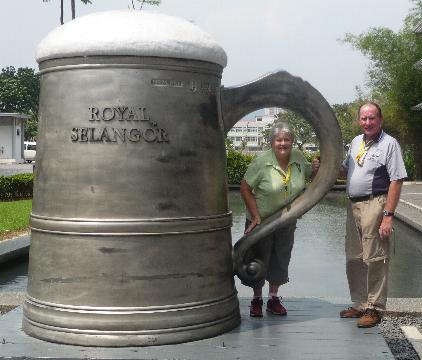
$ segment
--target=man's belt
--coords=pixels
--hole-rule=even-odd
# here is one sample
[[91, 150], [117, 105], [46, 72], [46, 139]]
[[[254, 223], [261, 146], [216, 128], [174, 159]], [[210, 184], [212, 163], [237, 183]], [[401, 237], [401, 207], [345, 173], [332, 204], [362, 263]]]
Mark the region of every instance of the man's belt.
[[381, 193], [373, 194], [357, 197], [349, 197], [350, 201], [354, 202], [360, 202], [370, 200], [378, 196], [388, 194], [385, 192]]

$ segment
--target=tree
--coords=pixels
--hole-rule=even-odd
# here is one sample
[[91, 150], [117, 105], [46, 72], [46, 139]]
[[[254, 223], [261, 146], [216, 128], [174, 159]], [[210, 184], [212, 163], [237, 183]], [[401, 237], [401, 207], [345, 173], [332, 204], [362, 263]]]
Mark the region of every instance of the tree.
[[[161, 1], [162, 0], [136, 0], [141, 3], [140, 8], [141, 11], [144, 5], [145, 4], [152, 5], [156, 5], [156, 6], [160, 5]], [[60, 24], [63, 25], [64, 23], [64, 0], [60, 0]], [[75, 0], [70, 0], [71, 8], [71, 16], [72, 20], [76, 18]], [[84, 4], [92, 4], [92, 0], [79, 0]], [[132, 4], [132, 8], [135, 9], [134, 0], [131, 0]], [[44, 2], [49, 2], [52, 0], [41, 0]]]
[[357, 114], [359, 107], [360, 102], [356, 101], [351, 103], [335, 104], [332, 107], [338, 121], [341, 130], [343, 141], [343, 145], [345, 146], [348, 144], [350, 144], [353, 138], [360, 133], [360, 129], [359, 125], [357, 121]]
[[[60, 24], [63, 25], [64, 23], [64, 0], [60, 0]], [[75, 19], [76, 14], [75, 7], [75, 0], [71, 0], [71, 12], [72, 20]], [[80, 0], [82, 3], [87, 4], [92, 4], [91, 0]], [[51, 0], [43, 0], [43, 2], [48, 2]]]
[[410, 110], [413, 106], [421, 102], [422, 96], [422, 71], [415, 68], [415, 63], [421, 58], [422, 50], [422, 37], [418, 37], [414, 32], [416, 25], [422, 21], [422, 0], [411, 0], [413, 6], [405, 20], [402, 29], [396, 32], [384, 27], [374, 28], [360, 35], [346, 34], [343, 40], [361, 52], [371, 60], [371, 64], [368, 70], [368, 80], [367, 85], [369, 89], [368, 98], [377, 102], [381, 105], [385, 121], [384, 126], [387, 131], [398, 137], [405, 152], [409, 152], [413, 158], [415, 165], [415, 178], [422, 178], [422, 144], [420, 140], [422, 135], [422, 112]]
[[[141, 3], [140, 8], [141, 11], [142, 9], [145, 4], [159, 6], [161, 2], [161, 0], [136, 0]], [[134, 0], [130, 0], [132, 1], [132, 8], [135, 9], [134, 2]]]
[[0, 74], [0, 112], [11, 112], [24, 113], [30, 115], [31, 119], [27, 121], [27, 128], [25, 132], [25, 140], [33, 139], [36, 135], [36, 130], [40, 84], [40, 79], [39, 74], [35, 73], [35, 70], [28, 67], [15, 69], [12, 65], [11, 67], [3, 68]]

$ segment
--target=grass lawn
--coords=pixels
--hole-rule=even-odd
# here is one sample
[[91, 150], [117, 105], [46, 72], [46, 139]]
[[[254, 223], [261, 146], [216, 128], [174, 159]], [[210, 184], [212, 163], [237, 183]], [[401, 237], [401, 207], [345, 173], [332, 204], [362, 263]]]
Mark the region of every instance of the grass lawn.
[[29, 217], [32, 207], [32, 200], [19, 200], [17, 201], [8, 201], [0, 202], [0, 240], [11, 237], [16, 234], [18, 234], [29, 229]]

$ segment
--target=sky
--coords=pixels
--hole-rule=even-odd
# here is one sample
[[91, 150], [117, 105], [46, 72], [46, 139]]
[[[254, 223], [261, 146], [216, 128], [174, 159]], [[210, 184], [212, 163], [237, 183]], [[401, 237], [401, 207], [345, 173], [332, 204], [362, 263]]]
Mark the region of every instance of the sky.
[[[160, 7], [146, 6], [145, 10], [181, 17], [193, 22], [212, 36], [226, 51], [228, 58], [228, 64], [223, 73], [222, 84], [226, 87], [237, 85], [251, 81], [267, 73], [282, 69], [309, 82], [313, 86], [332, 104], [352, 101], [356, 96], [356, 86], [364, 87], [369, 60], [350, 46], [339, 41], [346, 33], [359, 34], [367, 31], [373, 27], [387, 27], [395, 31], [399, 30], [412, 4], [409, 0], [220, 0], [162, 0]], [[8, 66], [38, 68], [35, 58], [35, 51], [38, 43], [53, 29], [59, 25], [60, 0], [52, 0], [45, 2], [38, 0], [3, 0], [0, 9], [0, 69]], [[92, 0], [93, 4], [84, 5], [77, 0], [76, 16], [81, 16], [94, 12], [118, 9], [127, 9], [132, 0]], [[70, 0], [65, 0], [65, 22], [70, 21]]]

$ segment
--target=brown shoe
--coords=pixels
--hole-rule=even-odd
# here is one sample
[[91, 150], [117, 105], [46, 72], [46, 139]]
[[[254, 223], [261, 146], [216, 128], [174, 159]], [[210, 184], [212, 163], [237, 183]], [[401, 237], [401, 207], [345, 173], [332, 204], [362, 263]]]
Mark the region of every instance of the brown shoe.
[[362, 317], [360, 317], [356, 325], [360, 328], [366, 328], [373, 327], [380, 323], [381, 319], [381, 317], [378, 311], [377, 310], [368, 308], [369, 309], [366, 309]]
[[359, 318], [363, 315], [363, 311], [357, 309], [352, 307], [348, 307], [350, 308], [341, 311], [340, 313], [340, 317], [343, 318]]

